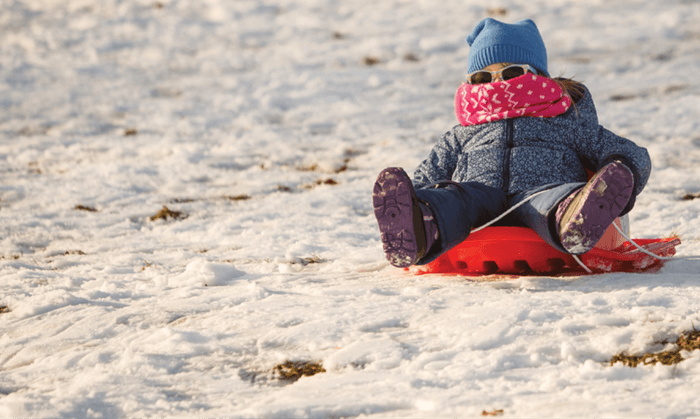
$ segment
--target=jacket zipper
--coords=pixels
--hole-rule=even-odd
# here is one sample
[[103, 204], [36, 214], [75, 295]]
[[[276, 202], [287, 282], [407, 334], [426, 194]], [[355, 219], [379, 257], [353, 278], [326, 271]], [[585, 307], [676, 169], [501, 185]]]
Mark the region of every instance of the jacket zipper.
[[506, 147], [504, 159], [503, 189], [507, 195], [509, 190], [510, 176], [510, 165], [511, 151], [514, 145], [514, 119], [506, 119]]

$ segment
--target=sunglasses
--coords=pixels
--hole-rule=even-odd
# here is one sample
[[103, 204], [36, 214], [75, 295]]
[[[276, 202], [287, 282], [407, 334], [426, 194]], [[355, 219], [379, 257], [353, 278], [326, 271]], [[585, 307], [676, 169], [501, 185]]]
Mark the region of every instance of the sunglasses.
[[501, 81], [505, 81], [531, 73], [537, 75], [537, 71], [529, 65], [525, 64], [510, 65], [499, 70], [493, 71], [481, 70], [471, 73], [466, 76], [466, 82], [473, 85], [479, 84], [492, 83], [497, 76]]

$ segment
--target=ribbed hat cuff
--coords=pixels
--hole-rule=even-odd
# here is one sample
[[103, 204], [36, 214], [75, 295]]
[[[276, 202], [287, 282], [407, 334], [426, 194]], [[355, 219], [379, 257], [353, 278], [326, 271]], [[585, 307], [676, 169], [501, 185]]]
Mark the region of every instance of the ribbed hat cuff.
[[468, 73], [480, 70], [489, 65], [504, 62], [516, 64], [528, 64], [536, 68], [538, 71], [546, 76], [549, 76], [546, 63], [538, 60], [537, 55], [529, 51], [518, 46], [501, 44], [486, 48], [480, 49], [477, 54], [471, 57], [469, 61]]

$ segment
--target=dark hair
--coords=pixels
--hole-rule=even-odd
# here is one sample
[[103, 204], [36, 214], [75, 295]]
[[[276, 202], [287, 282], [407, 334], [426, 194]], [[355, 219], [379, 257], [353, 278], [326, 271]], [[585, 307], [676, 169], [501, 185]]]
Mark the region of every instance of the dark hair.
[[569, 78], [558, 77], [552, 78], [571, 98], [574, 103], [578, 102], [580, 100], [584, 97], [586, 90], [582, 83]]

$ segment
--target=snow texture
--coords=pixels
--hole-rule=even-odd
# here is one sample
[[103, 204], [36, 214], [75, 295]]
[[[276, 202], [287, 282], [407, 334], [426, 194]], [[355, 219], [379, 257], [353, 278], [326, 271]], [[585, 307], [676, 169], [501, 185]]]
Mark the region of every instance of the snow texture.
[[[678, 256], [700, 255], [700, 199], [680, 199], [700, 194], [700, 3], [692, 0], [600, 0], [462, 1], [206, 0], [4, 0], [0, 5], [0, 416], [86, 417], [227, 416], [244, 418], [469, 417], [502, 410], [505, 417], [700, 417], [700, 351], [682, 354], [687, 360], [673, 366], [608, 366], [607, 361], [622, 350], [634, 354], [664, 349], [657, 343], [700, 325], [700, 261], [677, 259], [656, 273], [555, 277], [490, 278], [480, 281], [454, 276], [413, 276], [385, 261], [371, 205], [372, 183], [383, 167], [402, 166], [411, 174], [440, 136], [454, 125], [453, 97], [465, 74], [468, 49], [464, 39], [479, 20], [490, 15], [508, 21], [535, 19], [548, 47], [551, 74], [572, 76], [586, 83], [595, 98], [601, 125], [649, 149], [655, 169], [630, 218], [633, 237], [681, 236]], [[272, 369], [287, 360], [322, 362], [326, 372], [288, 382], [277, 379]], [[165, 206], [172, 212], [168, 218], [151, 220]]]

